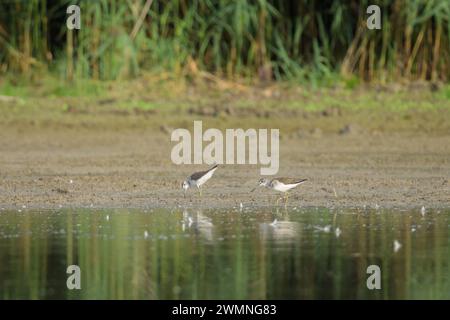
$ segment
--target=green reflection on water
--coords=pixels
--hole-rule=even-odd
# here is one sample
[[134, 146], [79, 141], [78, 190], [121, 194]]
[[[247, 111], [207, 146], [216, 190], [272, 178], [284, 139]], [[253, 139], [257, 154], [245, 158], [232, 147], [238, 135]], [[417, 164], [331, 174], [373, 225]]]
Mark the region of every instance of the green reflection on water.
[[[188, 209], [136, 211], [122, 210], [67, 210], [55, 212], [0, 212], [0, 297], [4, 299], [43, 299], [312, 299], [346, 299], [350, 298], [379, 299], [450, 299], [449, 211], [429, 212], [424, 217], [418, 212], [325, 210], [321, 209], [308, 209], [286, 211], [264, 208], [240, 212], [236, 210], [221, 211]], [[381, 267], [381, 290], [367, 290], [367, 267], [373, 263]], [[81, 290], [68, 290], [66, 269], [71, 263], [81, 267]], [[401, 248], [394, 253], [394, 239], [401, 243]], [[337, 228], [343, 232], [337, 237]]]

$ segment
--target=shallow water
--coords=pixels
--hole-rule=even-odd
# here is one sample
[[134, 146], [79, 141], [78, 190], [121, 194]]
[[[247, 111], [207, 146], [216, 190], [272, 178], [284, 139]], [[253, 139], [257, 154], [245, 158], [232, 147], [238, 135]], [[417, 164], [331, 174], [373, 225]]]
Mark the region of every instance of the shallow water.
[[[136, 211], [132, 210], [64, 210], [55, 212], [19, 211], [0, 211], [0, 298], [7, 299], [27, 298], [80, 299], [335, 299], [359, 298], [376, 299], [450, 299], [450, 210], [430, 211], [423, 216], [419, 211], [292, 209], [285, 210], [272, 208], [244, 209], [198, 211], [194, 209]], [[81, 290], [68, 290], [66, 267], [77, 264], [81, 271]], [[381, 289], [368, 290], [366, 283], [368, 265], [379, 265], [381, 272]]]

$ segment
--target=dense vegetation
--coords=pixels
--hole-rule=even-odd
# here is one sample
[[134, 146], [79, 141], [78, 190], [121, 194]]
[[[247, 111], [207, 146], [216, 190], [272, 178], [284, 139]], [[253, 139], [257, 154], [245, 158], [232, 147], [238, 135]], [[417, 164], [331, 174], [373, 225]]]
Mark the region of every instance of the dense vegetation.
[[[49, 71], [65, 78], [120, 79], [133, 77], [144, 71], [167, 72], [171, 74], [188, 76], [200, 70], [231, 79], [242, 78], [266, 80], [282, 79], [306, 82], [326, 81], [339, 75], [348, 79], [358, 78], [366, 81], [431, 80], [446, 81], [450, 75], [450, 1], [444, 0], [330, 0], [324, 1], [302, 0], [241, 0], [237, 1], [217, 0], [97, 0], [93, 1], [53, 0], [1, 0], [0, 5], [0, 73], [31, 75]], [[66, 7], [77, 2], [81, 8], [81, 30], [69, 31], [66, 26]], [[367, 7], [371, 4], [379, 4], [382, 12], [382, 30], [370, 30], [366, 27]], [[139, 23], [141, 15], [145, 19]]]

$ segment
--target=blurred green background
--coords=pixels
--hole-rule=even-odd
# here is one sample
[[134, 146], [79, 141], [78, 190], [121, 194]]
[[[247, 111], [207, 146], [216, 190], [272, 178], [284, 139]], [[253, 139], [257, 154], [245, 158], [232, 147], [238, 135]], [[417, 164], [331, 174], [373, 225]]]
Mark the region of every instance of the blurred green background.
[[[76, 124], [78, 120], [91, 123], [97, 113], [95, 126], [102, 121], [117, 123], [126, 116], [146, 117], [145, 125], [154, 120], [157, 130], [166, 114], [164, 133], [171, 127], [189, 127], [192, 118], [209, 117], [213, 127], [230, 126], [224, 119], [231, 119], [233, 126], [247, 125], [255, 127], [283, 127], [286, 133], [295, 132], [299, 126], [311, 130], [337, 132], [348, 123], [357, 123], [374, 131], [397, 130], [448, 132], [450, 125], [441, 114], [450, 110], [450, 0], [323, 1], [303, 0], [296, 1], [264, 0], [255, 1], [195, 0], [95, 0], [91, 1], [47, 0], [1, 0], [0, 5], [0, 123], [16, 124], [20, 122], [38, 124], [43, 119], [54, 122]], [[381, 30], [367, 29], [368, 5], [377, 4], [381, 10]], [[72, 3], [80, 6], [81, 30], [69, 30], [66, 23], [70, 15], [66, 11]], [[317, 114], [331, 121], [310, 124]]]
[[[450, 2], [446, 0], [388, 0], [380, 1], [330, 0], [326, 1], [300, 0], [285, 1], [281, 0], [237, 1], [215, 0], [135, 0], [54, 1], [42, 0], [1, 0], [0, 5], [0, 74], [23, 75], [30, 78], [48, 72], [64, 79], [123, 79], [135, 77], [146, 71], [171, 73], [177, 76], [193, 76], [205, 70], [223, 78], [234, 79], [242, 78], [256, 81], [291, 80], [301, 83], [328, 84], [342, 77], [350, 84], [360, 81], [378, 82], [408, 80], [446, 81], [450, 74]], [[381, 7], [382, 30], [369, 30], [366, 25], [366, 8], [373, 3]], [[66, 9], [71, 4], [78, 4], [81, 9], [81, 30], [70, 31], [66, 26]]]

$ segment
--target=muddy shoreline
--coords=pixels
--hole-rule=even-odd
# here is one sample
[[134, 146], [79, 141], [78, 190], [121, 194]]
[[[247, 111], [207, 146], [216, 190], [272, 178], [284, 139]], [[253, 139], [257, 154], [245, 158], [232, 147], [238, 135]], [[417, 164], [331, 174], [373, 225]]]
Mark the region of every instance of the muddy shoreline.
[[[169, 134], [153, 127], [147, 128], [142, 127], [119, 129], [115, 127], [98, 129], [76, 126], [69, 128], [15, 125], [2, 125], [0, 136], [2, 143], [0, 155], [0, 208], [7, 209], [112, 208], [145, 208], [168, 207], [230, 208], [240, 206], [272, 206], [276, 195], [267, 189], [249, 193], [259, 178], [259, 165], [222, 165], [211, 180], [206, 185], [201, 198], [192, 190], [185, 199], [179, 184], [190, 173], [207, 167], [196, 165], [173, 165], [170, 160], [171, 143]], [[308, 183], [291, 192], [289, 206], [297, 207], [374, 208], [437, 208], [450, 207], [450, 134], [424, 134], [419, 132], [399, 133], [363, 133], [355, 134], [285, 135], [280, 142], [280, 169], [277, 176], [289, 176], [309, 179]]]

